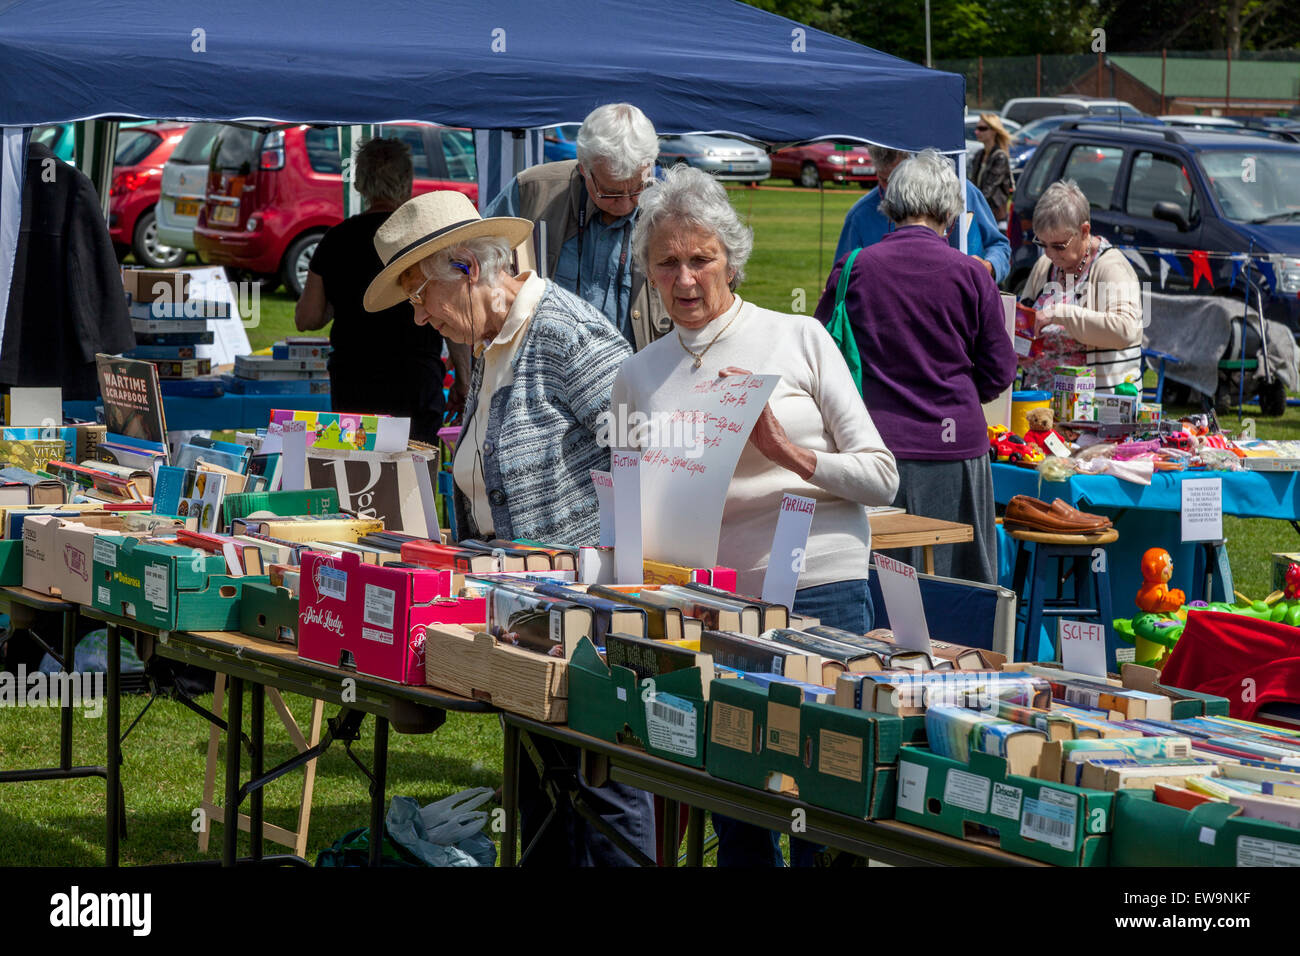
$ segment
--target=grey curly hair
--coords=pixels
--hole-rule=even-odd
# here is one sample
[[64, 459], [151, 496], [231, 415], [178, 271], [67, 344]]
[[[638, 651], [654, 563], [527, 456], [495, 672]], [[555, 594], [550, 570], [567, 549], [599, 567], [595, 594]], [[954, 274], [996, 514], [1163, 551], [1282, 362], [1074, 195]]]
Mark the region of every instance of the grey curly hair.
[[731, 275], [729, 282], [731, 290], [736, 288], [744, 281], [744, 268], [753, 249], [753, 231], [742, 222], [729, 201], [724, 187], [714, 178], [701, 170], [679, 163], [666, 172], [664, 178], [648, 187], [640, 197], [639, 210], [631, 239], [633, 253], [642, 270], [648, 274], [649, 246], [653, 235], [660, 229], [702, 228], [715, 234], [724, 250]]

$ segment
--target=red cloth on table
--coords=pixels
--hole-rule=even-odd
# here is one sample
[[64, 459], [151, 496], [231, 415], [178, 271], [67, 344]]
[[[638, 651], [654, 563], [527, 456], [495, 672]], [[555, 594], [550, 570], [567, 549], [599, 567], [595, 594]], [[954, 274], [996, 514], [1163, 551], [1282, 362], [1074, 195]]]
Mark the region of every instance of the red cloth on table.
[[1188, 622], [1162, 672], [1161, 681], [1165, 685], [1224, 697], [1229, 700], [1231, 717], [1255, 721], [1258, 709], [1265, 704], [1280, 702], [1300, 703], [1300, 628], [1230, 613], [1194, 611], [1188, 614]]

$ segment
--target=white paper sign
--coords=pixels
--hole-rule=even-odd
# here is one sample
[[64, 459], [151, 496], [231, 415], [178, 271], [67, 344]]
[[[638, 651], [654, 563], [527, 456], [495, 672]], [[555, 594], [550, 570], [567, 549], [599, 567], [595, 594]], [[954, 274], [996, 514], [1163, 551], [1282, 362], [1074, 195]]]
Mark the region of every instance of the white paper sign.
[[642, 528], [642, 483], [639, 454], [635, 452], [616, 452], [611, 455], [611, 474], [614, 499], [615, 573], [617, 584], [638, 583], [644, 579]]
[[266, 433], [261, 442], [258, 453], [262, 454], [283, 453], [283, 424], [273, 422], [268, 425]]
[[1181, 482], [1181, 537], [1183, 542], [1208, 541], [1219, 541], [1223, 539], [1222, 515], [1222, 478], [1205, 478], [1201, 479], [1186, 479]]
[[61, 426], [63, 421], [62, 402], [62, 389], [58, 387], [15, 387], [10, 390], [10, 414], [6, 424], [18, 426], [40, 426], [53, 428]]
[[441, 530], [438, 519], [435, 493], [429, 471], [428, 459], [423, 456], [416, 454], [412, 456], [424, 515], [426, 535], [429, 539], [436, 542], [441, 541]]
[[306, 421], [291, 421], [283, 423], [282, 476], [282, 490], [302, 490], [306, 488], [306, 462], [307, 442]]
[[701, 380], [675, 408], [659, 409], [646, 430], [641, 466], [644, 555], [648, 558], [689, 567], [710, 567], [716, 565], [722, 513], [732, 476], [755, 423], [780, 380], [780, 375], [734, 375]]
[[785, 493], [781, 501], [771, 551], [762, 589], [762, 600], [789, 607], [793, 604], [798, 578], [804, 566], [804, 553], [815, 507], [815, 499]]
[[196, 357], [211, 359], [213, 366], [232, 363], [237, 355], [246, 355], [252, 351], [246, 332], [246, 322], [254, 323], [260, 320], [260, 288], [254, 279], [243, 279], [238, 284], [228, 281], [224, 267], [205, 266], [178, 270], [190, 274], [189, 297], [193, 299], [228, 303], [231, 317], [221, 319], [209, 317], [205, 319], [205, 328], [214, 333], [214, 343], [196, 345]]
[[1068, 671], [1102, 677], [1107, 677], [1107, 665], [1105, 635], [1105, 628], [1101, 624], [1058, 619], [1058, 643], [1063, 668]]
[[611, 473], [591, 469], [590, 473], [598, 500], [600, 521], [600, 530], [599, 547], [612, 547], [615, 539], [614, 524], [614, 488]]
[[931, 646], [915, 568], [881, 554], [874, 554], [874, 559], [881, 591], [895, 642], [901, 647], [930, 654]]
[[[1011, 424], [1013, 383], [1005, 391], [982, 406], [987, 425], [1001, 425], [1009, 428]], [[1015, 318], [1016, 296], [1002, 292], [1001, 297], [1004, 315], [1004, 323], [1009, 337], [1014, 345], [1017, 341], [1015, 334]]]

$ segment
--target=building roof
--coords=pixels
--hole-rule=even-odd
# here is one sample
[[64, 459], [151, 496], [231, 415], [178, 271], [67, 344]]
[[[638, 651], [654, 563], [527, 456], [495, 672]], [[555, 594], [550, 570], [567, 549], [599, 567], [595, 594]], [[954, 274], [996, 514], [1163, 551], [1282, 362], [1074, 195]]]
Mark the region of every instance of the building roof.
[[[1234, 59], [1231, 64], [1231, 96], [1233, 100], [1251, 98], [1277, 100], [1300, 100], [1300, 62], [1249, 60]], [[1228, 60], [1224, 59], [1172, 57], [1166, 58], [1164, 92], [1167, 97], [1192, 97], [1223, 98], [1228, 80]], [[1162, 58], [1157, 55], [1109, 55], [1109, 61], [1155, 91], [1161, 91]]]

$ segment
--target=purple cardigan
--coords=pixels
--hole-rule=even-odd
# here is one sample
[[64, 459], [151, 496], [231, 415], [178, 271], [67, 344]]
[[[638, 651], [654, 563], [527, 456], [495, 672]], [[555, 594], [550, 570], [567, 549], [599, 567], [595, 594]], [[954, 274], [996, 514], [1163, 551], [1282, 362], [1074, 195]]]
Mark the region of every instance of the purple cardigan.
[[[902, 227], [858, 253], [845, 300], [863, 365], [863, 397], [887, 448], [900, 460], [966, 460], [987, 453], [989, 446], [981, 403], [992, 400], [1012, 383], [1017, 364], [998, 289], [982, 263], [951, 248], [946, 240], [924, 225]], [[842, 260], [832, 271], [815, 315], [825, 325], [833, 314]]]

